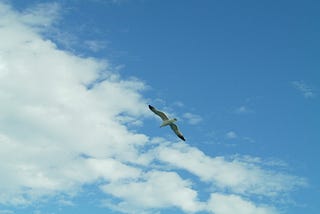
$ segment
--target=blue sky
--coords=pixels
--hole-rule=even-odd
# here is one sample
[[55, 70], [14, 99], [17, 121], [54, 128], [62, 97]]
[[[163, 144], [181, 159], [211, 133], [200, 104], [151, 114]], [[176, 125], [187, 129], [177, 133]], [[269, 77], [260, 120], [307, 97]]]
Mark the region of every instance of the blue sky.
[[[0, 1], [0, 155], [0, 214], [23, 213], [46, 214], [57, 213], [199, 213], [232, 214], [318, 213], [320, 188], [319, 147], [319, 97], [320, 77], [319, 70], [320, 4], [316, 1], [212, 1], [100, 0], [76, 1], [13, 1]], [[187, 140], [182, 143], [168, 127], [159, 129], [161, 121], [148, 110], [149, 103], [179, 119], [177, 123]]]

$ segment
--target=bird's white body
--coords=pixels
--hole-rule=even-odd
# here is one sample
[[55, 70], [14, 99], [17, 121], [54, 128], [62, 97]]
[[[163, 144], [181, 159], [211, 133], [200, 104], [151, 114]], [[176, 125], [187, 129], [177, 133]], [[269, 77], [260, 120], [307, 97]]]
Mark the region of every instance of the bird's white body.
[[160, 126], [161, 127], [162, 127], [172, 124], [178, 120], [175, 118], [173, 119], [164, 120]]

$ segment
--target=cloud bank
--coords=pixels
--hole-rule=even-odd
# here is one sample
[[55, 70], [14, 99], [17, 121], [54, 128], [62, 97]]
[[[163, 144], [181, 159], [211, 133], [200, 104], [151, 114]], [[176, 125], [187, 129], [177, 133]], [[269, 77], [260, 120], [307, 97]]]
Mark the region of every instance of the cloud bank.
[[[111, 209], [129, 213], [135, 212], [139, 213], [170, 208], [176, 208], [184, 212], [196, 212], [200, 211], [217, 214], [250, 213], [272, 214], [278, 212], [271, 201], [304, 184], [304, 179], [273, 169], [266, 169], [259, 163], [239, 158], [211, 157], [196, 148], [184, 143], [174, 143], [158, 137], [152, 137], [129, 128], [137, 124], [141, 125], [150, 113], [146, 107], [146, 100], [142, 92], [146, 87], [144, 83], [136, 79], [124, 79], [115, 72], [106, 60], [80, 57], [72, 53], [57, 49], [56, 45], [42, 34], [54, 22], [59, 18], [59, 6], [55, 4], [42, 4], [19, 13], [6, 4], [0, 2], [0, 41], [0, 45], [0, 204], [8, 207], [25, 206], [50, 198], [55, 199], [61, 197], [71, 199], [80, 195], [84, 185], [93, 185], [98, 187], [105, 197], [101, 199], [101, 203]], [[200, 121], [199, 117], [188, 115], [189, 119], [195, 123]], [[207, 198], [200, 199], [200, 194], [211, 192]], [[198, 184], [207, 185], [208, 189], [198, 188]], [[187, 176], [182, 172], [191, 173], [193, 177]], [[257, 202], [256, 196], [265, 200]]]

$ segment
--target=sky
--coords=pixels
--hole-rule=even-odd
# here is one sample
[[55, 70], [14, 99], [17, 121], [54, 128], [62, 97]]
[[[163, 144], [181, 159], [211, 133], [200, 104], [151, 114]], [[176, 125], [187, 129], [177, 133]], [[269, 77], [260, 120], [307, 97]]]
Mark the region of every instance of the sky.
[[[310, 0], [257, 1], [249, 0], [212, 1], [110, 0], [65, 1], [33, 0], [27, 1], [11, 0], [0, 0], [0, 210], [0, 214], [140, 213], [284, 214], [319, 214], [320, 178], [320, 131], [319, 101], [320, 91], [320, 40], [320, 2]], [[167, 127], [159, 128], [161, 120], [148, 109], [148, 103], [178, 119], [177, 124], [187, 140], [183, 142]]]

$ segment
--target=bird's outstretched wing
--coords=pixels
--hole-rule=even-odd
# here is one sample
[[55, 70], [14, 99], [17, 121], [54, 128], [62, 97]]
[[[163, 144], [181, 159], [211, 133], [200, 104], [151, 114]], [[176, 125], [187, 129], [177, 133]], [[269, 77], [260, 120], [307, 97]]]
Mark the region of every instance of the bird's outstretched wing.
[[166, 114], [158, 110], [154, 107], [150, 105], [149, 104], [149, 109], [157, 115], [163, 120], [168, 120], [169, 119], [166, 115]]
[[181, 132], [179, 130], [177, 126], [178, 125], [171, 123], [173, 124], [170, 124], [171, 129], [172, 129], [177, 136], [184, 141], [185, 141], [185, 139]]

